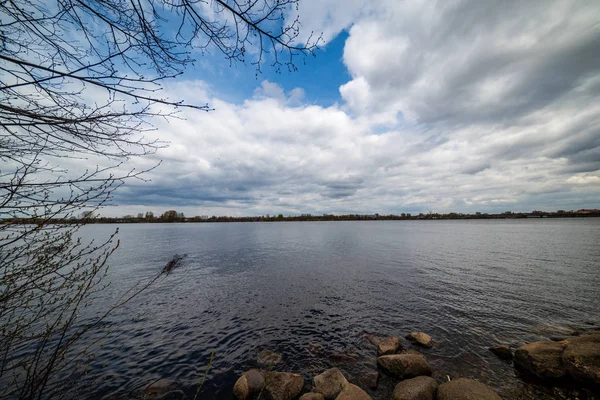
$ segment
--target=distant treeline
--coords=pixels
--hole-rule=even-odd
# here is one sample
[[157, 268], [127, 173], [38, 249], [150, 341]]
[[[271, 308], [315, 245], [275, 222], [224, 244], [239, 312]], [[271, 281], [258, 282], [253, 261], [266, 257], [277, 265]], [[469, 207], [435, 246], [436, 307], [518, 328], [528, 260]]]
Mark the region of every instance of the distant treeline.
[[40, 221], [34, 218], [22, 219], [17, 218], [4, 220], [3, 223], [29, 223], [38, 224], [59, 223], [63, 224], [74, 223], [170, 223], [178, 222], [195, 223], [228, 222], [277, 222], [300, 221], [353, 221], [376, 220], [445, 220], [468, 219], [511, 219], [534, 218], [567, 218], [600, 217], [600, 210], [596, 209], [586, 210], [569, 211], [561, 210], [554, 212], [535, 211], [528, 213], [507, 211], [502, 213], [482, 213], [478, 212], [474, 214], [454, 213], [443, 214], [439, 213], [423, 213], [415, 214], [407, 213], [382, 215], [378, 214], [354, 214], [336, 215], [330, 214], [316, 215], [306, 214], [291, 216], [284, 216], [283, 214], [273, 215], [239, 217], [227, 216], [203, 216], [185, 217], [183, 213], [171, 209], [156, 218], [152, 212], [141, 213], [136, 216], [129, 215], [122, 217], [105, 217], [95, 216], [91, 213], [87, 212], [78, 217], [72, 217], [64, 219], [56, 219]]

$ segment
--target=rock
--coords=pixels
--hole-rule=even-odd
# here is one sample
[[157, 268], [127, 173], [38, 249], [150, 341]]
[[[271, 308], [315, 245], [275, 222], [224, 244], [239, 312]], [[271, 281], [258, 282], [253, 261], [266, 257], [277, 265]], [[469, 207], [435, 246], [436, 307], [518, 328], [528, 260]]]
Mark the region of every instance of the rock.
[[365, 333], [363, 336], [363, 340], [369, 344], [376, 346], [377, 346], [381, 339], [377, 334], [371, 333]]
[[377, 388], [379, 376], [379, 372], [375, 371], [365, 371], [360, 374], [358, 378], [358, 382], [361, 386], [366, 387], [373, 389]]
[[264, 385], [265, 381], [265, 372], [257, 369], [252, 369], [243, 373], [243, 374], [236, 382], [233, 389], [233, 396], [239, 400], [244, 400], [251, 399], [253, 396], [261, 391]]
[[342, 390], [349, 384], [348, 382], [342, 373], [338, 368], [331, 368], [318, 375], [313, 378], [313, 392], [319, 393], [323, 395], [325, 399], [335, 399]]
[[378, 344], [378, 356], [386, 355], [391, 354], [395, 354], [401, 347], [401, 343], [399, 338], [392, 336], [393, 337], [388, 337], [382, 340]]
[[534, 330], [547, 337], [550, 336], [578, 336], [579, 332], [571, 326], [562, 325], [542, 324], [537, 324], [534, 326]]
[[437, 393], [437, 400], [501, 400], [501, 397], [494, 391], [486, 385], [480, 382], [470, 379], [461, 378], [441, 384], [438, 388]]
[[363, 390], [359, 387], [355, 385], [348, 383], [340, 393], [334, 400], [372, 400], [372, 398]]
[[161, 397], [167, 394], [173, 389], [176, 384], [167, 378], [163, 378], [152, 383], [147, 386], [143, 391], [143, 397], [147, 399], [156, 399]]
[[566, 374], [566, 370], [562, 358], [563, 351], [565, 346], [565, 342], [541, 341], [526, 344], [520, 347], [515, 351], [514, 358], [514, 363], [515, 367], [536, 377], [542, 379], [552, 379], [563, 378]]
[[512, 351], [510, 347], [506, 345], [496, 345], [498, 346], [493, 346], [488, 349], [493, 353], [499, 358], [505, 360], [512, 360], [513, 356]]
[[412, 332], [406, 337], [411, 343], [419, 345], [423, 347], [429, 348], [433, 347], [433, 341], [430, 335], [427, 334], [423, 332]]
[[415, 378], [405, 380], [397, 384], [393, 392], [392, 400], [435, 400], [438, 387], [437, 382], [433, 378], [426, 376], [420, 376]]
[[586, 382], [600, 386], [600, 332], [590, 334], [570, 339], [566, 341], [566, 347], [562, 355], [562, 360], [566, 370], [573, 378]]
[[281, 354], [271, 350], [264, 350], [259, 353], [257, 360], [257, 362], [260, 366], [267, 367], [271, 367], [278, 364], [282, 361], [282, 356]]
[[408, 354], [396, 354], [394, 355], [387, 355], [378, 357], [377, 362], [384, 370], [400, 379], [405, 379], [412, 378], [417, 376], [426, 375], [430, 376], [432, 372], [430, 367], [423, 356]]
[[407, 351], [406, 349], [406, 354], [412, 354], [416, 355], [423, 356], [419, 351], [412, 349], [408, 349]]
[[265, 384], [263, 393], [267, 400], [295, 400], [300, 394], [304, 385], [304, 378], [298, 374], [282, 372], [267, 372], [265, 379]]
[[315, 343], [309, 343], [307, 347], [308, 352], [314, 355], [319, 354], [321, 354], [323, 351], [323, 347], [321, 344]]
[[299, 400], [323, 400], [325, 399], [323, 395], [319, 393], [310, 392], [301, 396]]

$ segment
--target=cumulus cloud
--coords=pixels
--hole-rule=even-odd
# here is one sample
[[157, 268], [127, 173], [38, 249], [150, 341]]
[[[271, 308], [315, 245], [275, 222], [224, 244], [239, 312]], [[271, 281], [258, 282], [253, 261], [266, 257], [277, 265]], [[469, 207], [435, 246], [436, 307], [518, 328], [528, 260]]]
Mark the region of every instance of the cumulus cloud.
[[343, 62], [353, 79], [339, 87], [341, 102], [328, 108], [305, 103], [302, 86], [288, 92], [274, 82], [260, 81], [253, 97], [237, 104], [224, 101], [203, 82], [183, 82], [191, 98], [209, 102], [216, 110], [206, 114], [184, 113], [185, 120], [158, 121], [158, 135], [172, 144], [157, 154], [165, 163], [151, 174], [152, 184], [128, 184], [118, 195], [119, 210], [172, 207], [194, 214], [246, 214], [319, 212], [492, 211], [596, 207], [600, 192], [600, 28], [597, 22], [600, 4], [586, 1], [557, 1], [499, 2], [461, 1], [449, 2], [376, 0], [371, 2], [335, 0], [303, 1], [299, 11], [306, 31], [322, 32], [328, 41], [345, 28], [350, 34], [345, 44]]

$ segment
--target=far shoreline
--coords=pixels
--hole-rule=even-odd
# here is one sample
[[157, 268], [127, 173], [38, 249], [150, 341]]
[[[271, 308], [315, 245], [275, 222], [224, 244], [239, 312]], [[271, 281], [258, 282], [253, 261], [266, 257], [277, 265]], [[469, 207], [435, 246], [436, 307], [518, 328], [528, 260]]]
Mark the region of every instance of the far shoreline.
[[275, 222], [332, 222], [355, 221], [429, 221], [452, 220], [506, 220], [529, 219], [567, 219], [600, 218], [600, 210], [595, 209], [591, 210], [565, 211], [550, 212], [536, 211], [529, 213], [514, 213], [509, 211], [499, 214], [477, 213], [473, 214], [453, 213], [444, 214], [432, 213], [413, 215], [409, 213], [383, 215], [377, 214], [355, 214], [335, 215], [331, 214], [317, 215], [306, 214], [291, 216], [275, 215], [235, 217], [231, 216], [205, 216], [185, 217], [173, 210], [166, 212], [159, 217], [154, 217], [153, 213], [148, 213], [144, 216], [140, 214], [136, 217], [132, 216], [116, 217], [106, 217], [96, 216], [89, 218], [58, 218], [50, 219], [22, 218], [4, 219], [0, 224], [34, 224], [38, 225], [55, 224], [71, 225], [84, 224], [137, 224], [192, 223]]

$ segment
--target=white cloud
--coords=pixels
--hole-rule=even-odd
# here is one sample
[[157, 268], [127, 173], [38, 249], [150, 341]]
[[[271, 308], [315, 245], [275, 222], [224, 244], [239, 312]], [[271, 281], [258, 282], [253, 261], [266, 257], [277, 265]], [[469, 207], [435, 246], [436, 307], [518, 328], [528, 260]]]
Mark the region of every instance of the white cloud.
[[223, 101], [202, 82], [185, 82], [190, 100], [208, 101], [216, 110], [208, 114], [185, 112], [186, 121], [158, 122], [159, 136], [171, 141], [173, 146], [158, 153], [165, 165], [152, 173], [153, 184], [128, 185], [117, 196], [124, 209], [177, 208], [189, 214], [231, 214], [235, 215], [313, 212], [494, 211], [596, 207], [600, 192], [600, 105], [600, 27], [597, 22], [600, 4], [583, 1], [480, 2], [378, 1], [301, 1], [300, 14], [305, 31], [323, 31], [327, 41], [343, 29], [350, 28], [343, 59], [352, 79], [340, 87], [341, 104], [325, 107], [303, 103], [304, 93], [300, 87], [287, 93], [274, 82], [263, 81], [252, 97], [239, 105]]

